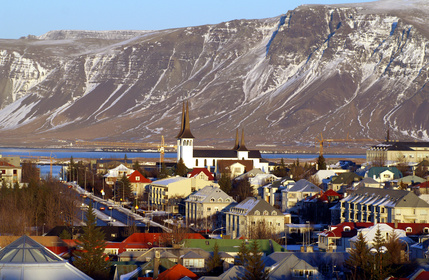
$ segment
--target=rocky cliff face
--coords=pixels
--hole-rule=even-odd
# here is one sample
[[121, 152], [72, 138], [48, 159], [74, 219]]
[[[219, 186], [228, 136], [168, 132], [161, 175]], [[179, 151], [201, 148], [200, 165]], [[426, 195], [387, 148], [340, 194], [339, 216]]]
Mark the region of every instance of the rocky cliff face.
[[231, 145], [236, 128], [245, 128], [247, 146], [265, 145], [286, 145], [312, 143], [321, 132], [325, 138], [345, 138], [348, 133], [351, 138], [384, 138], [389, 127], [391, 138], [429, 140], [428, 81], [428, 6], [422, 1], [383, 0], [374, 3], [327, 6], [302, 6], [277, 18], [258, 20], [239, 20], [212, 25], [157, 31], [102, 32], [52, 31], [39, 38], [26, 38], [18, 40], [0, 40], [0, 124], [2, 144], [24, 146], [53, 144], [59, 141], [68, 143], [79, 139], [138, 142], [158, 142], [162, 134], [171, 144], [179, 129], [182, 101], [190, 100], [191, 128], [196, 139], [195, 145]]

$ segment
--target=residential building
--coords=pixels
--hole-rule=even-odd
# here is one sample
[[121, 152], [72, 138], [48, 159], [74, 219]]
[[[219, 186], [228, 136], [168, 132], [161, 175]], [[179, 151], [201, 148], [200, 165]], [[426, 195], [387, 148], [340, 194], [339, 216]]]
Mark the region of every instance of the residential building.
[[347, 249], [350, 248], [350, 239], [356, 236], [358, 229], [366, 228], [372, 226], [374, 223], [362, 223], [344, 222], [339, 224], [329, 226], [329, 228], [318, 234], [318, 247], [320, 251], [331, 252], [346, 252]]
[[319, 274], [318, 268], [311, 265], [304, 260], [300, 259], [294, 254], [290, 254], [282, 260], [274, 265], [270, 271], [268, 277], [271, 280], [301, 279], [299, 278], [307, 279], [321, 279], [324, 277]]
[[107, 173], [107, 174], [104, 175], [105, 183], [109, 186], [113, 186], [116, 182], [116, 181], [121, 179], [124, 176], [128, 177], [130, 175], [134, 172], [134, 170], [129, 168], [122, 164], [119, 164], [119, 165], [112, 169], [109, 169]]
[[368, 149], [366, 153], [366, 158], [367, 162], [371, 163], [375, 162], [376, 163], [387, 164], [387, 165], [399, 162], [411, 163], [420, 162], [425, 159], [429, 159], [429, 142], [410, 142], [388, 141], [373, 146]]
[[149, 198], [150, 206], [162, 210], [168, 211], [174, 213], [178, 213], [179, 209], [179, 205], [176, 203], [172, 203], [172, 199], [184, 198], [190, 195], [190, 194], [203, 188], [206, 186], [218, 186], [218, 184], [208, 181], [193, 177], [194, 178], [176, 177], [171, 177], [169, 178], [163, 179], [155, 181], [148, 185], [149, 191]]
[[332, 179], [330, 183], [328, 183], [328, 189], [331, 189], [337, 192], [345, 193], [344, 192], [344, 188], [349, 187], [351, 187], [357, 184], [364, 178], [360, 176], [353, 172], [344, 172], [332, 177]]
[[128, 174], [128, 179], [130, 183], [132, 191], [137, 197], [142, 197], [145, 191], [145, 187], [151, 183], [152, 181], [143, 176], [137, 169], [136, 171], [135, 171], [129, 175]]
[[285, 211], [294, 207], [301, 201], [308, 197], [314, 196], [314, 195], [323, 191], [319, 187], [308, 181], [304, 179], [301, 179], [289, 188], [282, 190], [282, 211]]
[[373, 178], [375, 181], [380, 182], [386, 182], [391, 181], [395, 179], [399, 179], [402, 178], [402, 173], [395, 167], [374, 167], [370, 168], [366, 175], [366, 177]]
[[11, 163], [0, 158], [0, 175], [1, 185], [5, 184], [8, 187], [14, 187], [15, 184], [19, 184], [21, 183], [22, 175], [22, 169], [20, 165], [16, 166]]
[[229, 212], [226, 213], [226, 234], [231, 236], [231, 238], [237, 238], [241, 236], [247, 237], [251, 236], [252, 232], [256, 227], [261, 226], [265, 227], [275, 233], [282, 233], [284, 230], [284, 216], [281, 211], [275, 208], [261, 198], [257, 199], [253, 197], [249, 197], [231, 208]]
[[364, 177], [356, 186], [356, 188], [363, 187], [379, 188], [383, 188], [384, 186], [384, 184], [375, 180], [374, 179], [369, 177]]
[[238, 129], [236, 133], [236, 139], [234, 147], [232, 149], [224, 150], [210, 150], [194, 149], [194, 140], [195, 138], [192, 133], [190, 128], [189, 107], [188, 102], [185, 109], [185, 103], [183, 103], [181, 122], [181, 127], [177, 137], [177, 162], [182, 159], [187, 168], [194, 169], [192, 168], [201, 167], [208, 168], [218, 174], [220, 174], [218, 166], [218, 160], [231, 160], [252, 161], [252, 167], [246, 171], [248, 171], [254, 168], [258, 168], [268, 173], [268, 162], [262, 159], [260, 152], [256, 150], [248, 150], [245, 145], [244, 136], [244, 131], [242, 132], [241, 141], [239, 141], [238, 134]]
[[361, 232], [367, 244], [368, 248], [370, 248], [374, 247], [374, 241], [377, 231], [381, 232], [381, 236], [384, 240], [388, 240], [390, 235], [394, 234], [400, 239], [406, 237], [406, 233], [404, 230], [400, 229], [396, 229], [384, 223], [379, 223], [372, 226], [365, 228], [358, 229], [356, 236], [352, 237], [350, 240], [350, 248], [355, 248], [355, 244], [358, 240], [358, 236]]
[[242, 175], [248, 170], [253, 168], [253, 161], [251, 160], [218, 160], [217, 163], [217, 177], [220, 178], [222, 174], [222, 173], [229, 174], [230, 174], [230, 178], [233, 179]]
[[189, 225], [193, 222], [196, 227], [212, 230], [223, 226], [222, 221], [222, 211], [231, 204], [236, 202], [233, 198], [216, 186], [207, 186], [192, 194], [184, 201], [186, 205], [186, 224]]
[[402, 223], [423, 223], [429, 220], [429, 204], [412, 192], [403, 190], [368, 188], [364, 187], [356, 190], [348, 196], [344, 198], [340, 201], [341, 221], [356, 222], [366, 222], [389, 223], [395, 222]]
[[194, 168], [191, 172], [187, 174], [188, 179], [189, 178], [194, 177], [208, 181], [214, 181], [214, 175], [206, 168]]
[[303, 200], [302, 207], [300, 212], [302, 221], [309, 221], [312, 223], [325, 224], [329, 224], [331, 221], [331, 213], [330, 208], [337, 204], [343, 197], [342, 195], [332, 190], [328, 190], [325, 192], [321, 191], [321, 192], [314, 195]]

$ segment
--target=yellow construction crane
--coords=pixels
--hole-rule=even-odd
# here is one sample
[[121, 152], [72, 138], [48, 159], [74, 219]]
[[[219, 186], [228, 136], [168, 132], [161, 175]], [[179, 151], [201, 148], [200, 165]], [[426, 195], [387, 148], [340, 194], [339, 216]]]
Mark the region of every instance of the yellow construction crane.
[[160, 163], [162, 164], [164, 160], [165, 147], [164, 136], [162, 136], [161, 144], [158, 146], [158, 150], [160, 153]]
[[325, 143], [328, 143], [328, 145], [332, 142], [378, 142], [383, 141], [385, 140], [375, 139], [353, 139], [349, 138], [349, 134], [348, 132], [346, 138], [342, 139], [324, 139], [322, 133], [320, 133], [320, 137], [317, 136], [315, 140], [316, 142], [316, 147], [317, 149], [317, 144], [319, 144], [319, 155], [322, 156], [323, 154], [323, 147]]

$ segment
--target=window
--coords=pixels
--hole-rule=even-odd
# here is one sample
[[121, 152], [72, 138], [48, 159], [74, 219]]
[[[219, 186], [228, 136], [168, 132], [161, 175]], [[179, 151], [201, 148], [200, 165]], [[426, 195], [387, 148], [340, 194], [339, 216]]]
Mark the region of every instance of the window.
[[212, 198], [211, 197], [210, 202], [215, 202], [215, 200], [216, 199]]
[[348, 226], [346, 226], [343, 228], [344, 232], [350, 232], [351, 228]]
[[268, 211], [265, 210], [263, 213], [263, 215], [266, 215], [264, 216], [269, 215]]
[[219, 197], [218, 202], [222, 202], [223, 201], [221, 197], [220, 199]]
[[136, 176], [136, 181], [140, 181], [140, 176]]
[[411, 227], [407, 227], [406, 230], [406, 232], [412, 232], [412, 228]]
[[429, 232], [429, 228], [427, 227], [426, 226], [423, 230], [423, 233], [428, 234]]
[[208, 206], [207, 211], [211, 211], [211, 208], [209, 207]]
[[256, 216], [260, 215], [260, 213], [257, 209], [254, 214], [254, 215], [258, 215]]
[[194, 165], [198, 166], [198, 159], [196, 159], [196, 164]]
[[226, 202], [230, 202], [231, 201], [230, 198], [225, 199]]

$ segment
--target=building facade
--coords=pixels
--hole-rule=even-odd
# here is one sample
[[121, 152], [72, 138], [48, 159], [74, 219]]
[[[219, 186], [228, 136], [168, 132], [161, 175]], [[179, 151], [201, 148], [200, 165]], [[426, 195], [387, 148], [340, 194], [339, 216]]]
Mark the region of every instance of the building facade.
[[218, 184], [208, 181], [196, 178], [173, 177], [155, 181], [148, 185], [149, 193], [149, 203], [150, 207], [160, 210], [168, 211], [174, 213], [178, 213], [179, 207], [176, 200], [180, 198], [184, 198], [188, 196], [192, 193], [201, 189], [207, 186], [218, 186]]
[[284, 232], [284, 216], [282, 212], [272, 206], [267, 202], [262, 199], [257, 199], [253, 197], [249, 197], [244, 200], [230, 209], [230, 211], [226, 213], [226, 234], [231, 236], [231, 238], [237, 238], [243, 236], [247, 238], [251, 238], [252, 232], [259, 227], [266, 227], [266, 229], [278, 234]]
[[419, 162], [429, 159], [429, 142], [400, 142], [388, 141], [371, 147], [367, 150], [366, 154], [367, 162], [375, 162], [379, 163], [390, 164], [400, 162], [406, 162], [410, 163], [415, 162]]
[[341, 222], [351, 222], [404, 223], [425, 223], [429, 218], [429, 204], [420, 198], [412, 192], [402, 190], [382, 189], [362, 187], [340, 201]]
[[236, 202], [233, 198], [216, 186], [207, 186], [192, 194], [185, 200], [186, 208], [186, 224], [189, 225], [192, 223], [197, 227], [208, 229], [214, 229], [222, 226], [222, 211], [231, 204]]

